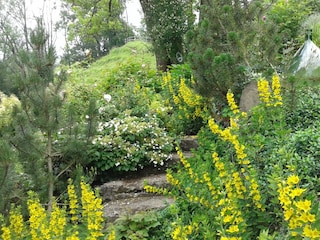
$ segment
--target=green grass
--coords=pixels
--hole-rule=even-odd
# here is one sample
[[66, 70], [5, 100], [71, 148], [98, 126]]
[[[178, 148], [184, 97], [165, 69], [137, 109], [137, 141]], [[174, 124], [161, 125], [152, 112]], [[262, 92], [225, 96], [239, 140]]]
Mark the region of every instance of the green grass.
[[108, 76], [108, 74], [114, 73], [121, 66], [127, 65], [131, 63], [139, 64], [143, 64], [147, 67], [151, 69], [156, 69], [156, 62], [154, 54], [152, 53], [151, 44], [145, 42], [139, 41], [132, 41], [121, 47], [112, 49], [108, 55], [103, 57], [92, 63], [86, 68], [81, 67], [81, 64], [77, 63], [72, 66], [72, 73], [68, 81], [72, 84], [101, 84]]

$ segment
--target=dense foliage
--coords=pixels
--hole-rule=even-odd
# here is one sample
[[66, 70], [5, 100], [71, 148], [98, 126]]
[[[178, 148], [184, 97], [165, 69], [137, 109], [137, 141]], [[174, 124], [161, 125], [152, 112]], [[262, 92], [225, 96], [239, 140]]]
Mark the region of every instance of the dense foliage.
[[[179, 60], [179, 58], [183, 58], [184, 49], [183, 38], [184, 34], [187, 30], [190, 24], [190, 16], [193, 14], [192, 1], [180, 0], [167, 0], [163, 1], [151, 0], [153, 1], [140, 0], [141, 5], [145, 16], [145, 20], [148, 34], [152, 42], [156, 56], [157, 64], [158, 69], [164, 71], [173, 64], [178, 63], [183, 61], [183, 59]], [[191, 3], [191, 9], [189, 8]]]
[[[227, 93], [227, 100], [232, 114], [229, 127], [223, 128], [217, 124], [213, 118], [208, 118], [208, 128], [204, 128], [198, 133], [199, 148], [194, 151], [194, 156], [187, 159], [180, 151], [181, 165], [177, 172], [167, 171], [167, 181], [173, 186], [168, 189], [161, 189], [146, 185], [145, 189], [149, 192], [153, 192], [175, 196], [177, 210], [170, 215], [172, 221], [162, 228], [167, 229], [171, 226], [171, 239], [214, 239], [218, 237], [222, 239], [286, 239], [294, 236], [303, 238], [316, 239], [320, 236], [319, 222], [320, 212], [316, 195], [319, 190], [316, 185], [319, 174], [314, 171], [316, 167], [307, 164], [317, 164], [319, 158], [308, 159], [319, 149], [316, 142], [306, 149], [302, 144], [312, 142], [302, 137], [302, 133], [296, 132], [296, 136], [286, 145], [287, 140], [291, 134], [286, 126], [283, 109], [283, 100], [280, 93], [280, 78], [274, 75], [271, 87], [264, 78], [258, 81], [261, 104], [254, 108], [248, 115], [239, 111], [231, 92]], [[294, 155], [289, 145], [298, 155]], [[313, 138], [309, 133], [304, 136]]]
[[107, 54], [114, 47], [120, 46], [124, 45], [127, 38], [134, 36], [132, 29], [128, 25], [121, 17], [124, 11], [124, 1], [116, 1], [112, 0], [100, 1], [71, 1], [65, 0], [63, 9], [61, 13], [62, 20], [58, 24], [59, 28], [66, 31], [67, 37], [66, 51], [63, 57], [63, 62], [70, 64], [86, 57], [89, 58], [98, 58]]
[[190, 63], [195, 79], [194, 87], [201, 95], [209, 97], [215, 97], [215, 102], [221, 104], [225, 103], [223, 99], [230, 88], [233, 91], [237, 99], [247, 80], [246, 76], [250, 75], [253, 72], [258, 72], [267, 73], [270, 66], [265, 65], [269, 60], [273, 64], [277, 52], [277, 48], [279, 37], [274, 35], [276, 25], [265, 16], [267, 5], [261, 1], [237, 1], [233, 2], [209, 1], [204, 1], [200, 9], [200, 21], [193, 31], [189, 31], [187, 35], [189, 56]]
[[[69, 66], [59, 65], [56, 69], [56, 56], [49, 32], [42, 18], [33, 30], [22, 24], [22, 31], [13, 31], [18, 25], [9, 21], [1, 26], [0, 49], [3, 54], [1, 78], [0, 113], [0, 184], [1, 238], [6, 239], [161, 239], [320, 239], [319, 182], [320, 159], [319, 130], [319, 89], [318, 78], [309, 79], [287, 76], [285, 64], [303, 38], [304, 32], [301, 28], [318, 8], [317, 1], [233, 1], [233, 5], [226, 1], [200, 1], [200, 22], [187, 34], [190, 62], [170, 66], [166, 72], [157, 71], [158, 52], [163, 58], [160, 62], [167, 64], [177, 63], [176, 52], [184, 51], [184, 33], [193, 23], [192, 11], [195, 1], [141, 1], [145, 6], [147, 30], [154, 38], [152, 44], [136, 41], [112, 50], [106, 56], [94, 61], [90, 55]], [[166, 194], [175, 198], [175, 203], [163, 210], [122, 217], [113, 224], [107, 224], [108, 219], [103, 218], [103, 204], [98, 194], [93, 192], [87, 183], [100, 183], [108, 179], [109, 173], [123, 174], [134, 173], [143, 168], [161, 167], [172, 156], [174, 142], [181, 161], [167, 171], [168, 189], [145, 185], [146, 192]], [[119, 15], [123, 10], [123, 1], [71, 1], [74, 15], [66, 16], [74, 20], [74, 39], [82, 38], [82, 48], [91, 44], [104, 45], [100, 50], [107, 46], [113, 31], [123, 31]], [[256, 81], [260, 99], [260, 103], [247, 112], [241, 112], [237, 103], [244, 83]], [[196, 135], [199, 146], [188, 159], [179, 149], [180, 137], [189, 134]], [[16, 1], [11, 1], [2, 9], [11, 9]], [[284, 71], [277, 74], [274, 70]]]

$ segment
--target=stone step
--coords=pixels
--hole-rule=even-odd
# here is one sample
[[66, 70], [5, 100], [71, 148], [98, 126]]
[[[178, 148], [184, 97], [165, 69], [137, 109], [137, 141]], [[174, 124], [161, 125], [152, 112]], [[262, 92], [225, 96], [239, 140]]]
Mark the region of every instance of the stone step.
[[141, 196], [123, 199], [110, 201], [104, 204], [104, 215], [108, 220], [108, 222], [113, 222], [118, 218], [122, 216], [129, 215], [133, 215], [137, 213], [144, 212], [152, 210], [159, 210], [164, 208], [170, 204], [174, 203], [174, 199], [166, 196], [156, 195], [150, 195], [148, 196]]
[[159, 174], [155, 174], [139, 178], [119, 180], [106, 183], [100, 186], [99, 189], [103, 202], [105, 202], [122, 199], [148, 195], [144, 189], [144, 185], [146, 181], [150, 185], [157, 187], [165, 187], [169, 185], [166, 181], [166, 173], [161, 173]]
[[199, 146], [197, 139], [197, 136], [185, 136], [181, 138], [180, 143], [180, 147], [183, 152], [189, 152], [193, 149], [197, 149]]
[[157, 187], [164, 187], [168, 186], [165, 172], [160, 174], [152, 175], [140, 178], [124, 180], [113, 181], [103, 184], [100, 188], [100, 193], [104, 203], [104, 216], [109, 220], [107, 221], [112, 222], [117, 219], [117, 218], [126, 214], [130, 214], [130, 215], [151, 210], [157, 210], [165, 208], [169, 204], [173, 203], [174, 199], [170, 197], [161, 195], [153, 194], [145, 192], [144, 187], [144, 183]]
[[[112, 222], [121, 216], [127, 214], [131, 215], [137, 213], [152, 210], [159, 210], [174, 202], [173, 198], [166, 196], [153, 194], [145, 192], [144, 188], [145, 182], [149, 185], [161, 188], [169, 186], [166, 180], [166, 169], [179, 163], [180, 159], [178, 154], [174, 153], [169, 161], [167, 161], [164, 166], [160, 166], [156, 168], [152, 168], [143, 169], [138, 172], [131, 173], [118, 180], [105, 183], [98, 188], [104, 204], [104, 216], [107, 217], [109, 222]], [[182, 139], [180, 144], [185, 158], [188, 158], [192, 156], [190, 150], [198, 147], [197, 138], [190, 136]]]

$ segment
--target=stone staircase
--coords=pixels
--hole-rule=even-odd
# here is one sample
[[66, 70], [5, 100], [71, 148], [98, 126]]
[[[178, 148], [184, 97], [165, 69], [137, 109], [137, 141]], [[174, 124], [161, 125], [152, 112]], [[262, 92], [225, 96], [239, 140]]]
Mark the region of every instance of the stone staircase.
[[[140, 212], [165, 208], [169, 204], [174, 202], [173, 198], [166, 196], [158, 195], [144, 192], [144, 183], [146, 182], [150, 185], [157, 187], [164, 187], [168, 186], [166, 179], [166, 174], [165, 172], [167, 168], [178, 163], [180, 159], [178, 155], [175, 152], [163, 168], [154, 168], [151, 170], [142, 170], [134, 175], [114, 181], [107, 182], [99, 187], [100, 192], [104, 205], [104, 215], [110, 223], [118, 218], [118, 217], [129, 214], [131, 215]], [[196, 138], [192, 136], [187, 136], [182, 139], [180, 145], [180, 146], [186, 158], [191, 156], [191, 149], [199, 147], [198, 146]]]

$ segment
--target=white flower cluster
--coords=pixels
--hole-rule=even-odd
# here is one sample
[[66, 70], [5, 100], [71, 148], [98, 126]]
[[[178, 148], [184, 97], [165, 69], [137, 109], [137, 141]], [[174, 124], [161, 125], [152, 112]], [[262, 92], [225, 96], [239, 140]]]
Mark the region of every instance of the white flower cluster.
[[152, 164], [155, 165], [164, 165], [164, 162], [171, 158], [172, 140], [166, 133], [165, 129], [159, 127], [159, 125], [155, 116], [146, 116], [143, 118], [128, 115], [123, 118], [115, 118], [107, 122], [99, 122], [97, 129], [98, 135], [92, 140], [92, 144], [97, 146], [100, 150], [101, 155], [106, 155], [112, 161], [114, 161], [114, 166], [119, 167], [127, 165], [143, 168], [144, 166]]

